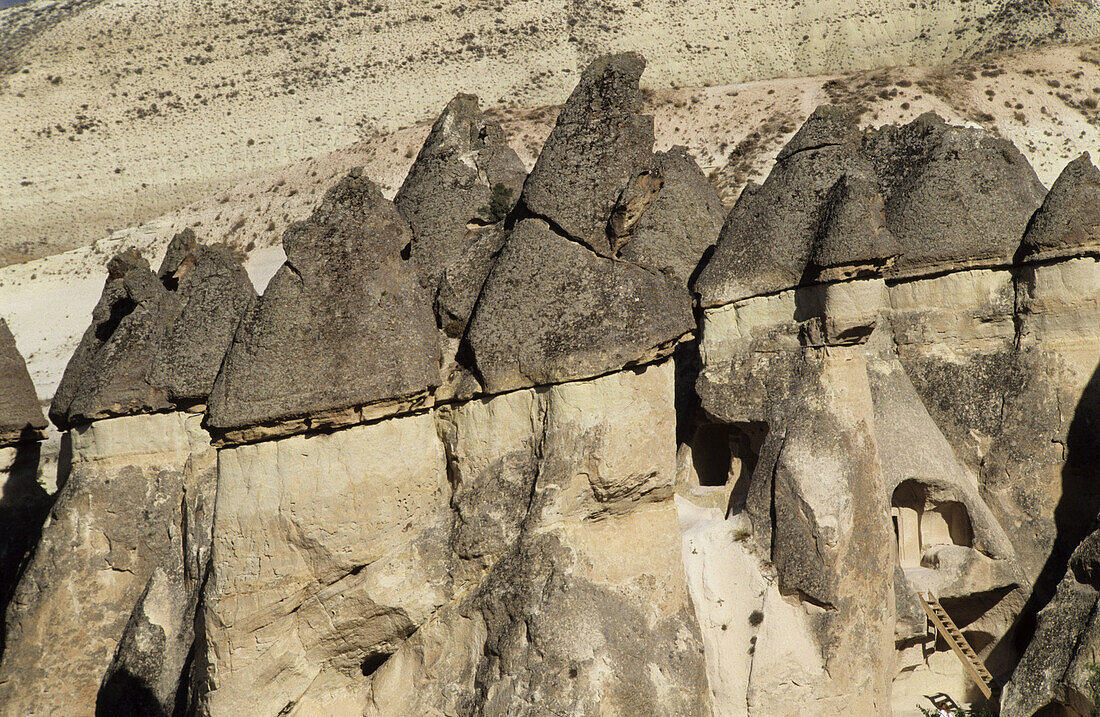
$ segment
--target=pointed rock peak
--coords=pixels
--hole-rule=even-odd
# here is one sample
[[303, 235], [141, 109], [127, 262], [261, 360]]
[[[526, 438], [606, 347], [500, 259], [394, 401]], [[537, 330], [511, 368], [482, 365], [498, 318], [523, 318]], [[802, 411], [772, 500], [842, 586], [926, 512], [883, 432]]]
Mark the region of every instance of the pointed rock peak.
[[1023, 239], [1018, 256], [1023, 261], [1075, 256], [1100, 253], [1100, 173], [1086, 152], [1066, 165], [1046, 196], [1041, 206], [1032, 218]]
[[863, 172], [849, 172], [840, 177], [829, 191], [810, 257], [810, 267], [816, 281], [829, 282], [862, 276], [877, 275], [894, 263], [903, 250], [887, 228], [884, 202], [873, 177]]
[[501, 221], [509, 214], [519, 199], [526, 173], [523, 163], [509, 145], [503, 129], [479, 109], [476, 95], [460, 94], [449, 102], [437, 120], [395, 198], [394, 203], [413, 229], [411, 252], [421, 283], [431, 290], [435, 289], [443, 272], [455, 262], [471, 244], [478, 228]]
[[397, 210], [360, 171], [339, 180], [309, 219], [290, 226], [283, 238], [287, 261], [271, 280], [258, 304], [241, 319], [209, 400], [208, 424], [229, 440], [249, 440], [304, 431], [321, 426], [342, 425], [383, 416], [424, 400], [439, 380], [438, 332], [429, 294], [418, 284], [412, 261], [407, 261], [412, 232]]
[[591, 121], [607, 115], [625, 115], [638, 114], [643, 110], [639, 83], [646, 66], [646, 59], [639, 53], [627, 52], [598, 56], [583, 70], [579, 83], [559, 113], [558, 123]]
[[162, 411], [171, 408], [164, 391], [148, 383], [148, 372], [162, 346], [174, 296], [166, 290], [140, 253], [131, 248], [112, 258], [107, 264], [108, 275], [102, 295], [92, 314], [92, 321], [68, 364], [51, 404], [50, 419], [63, 430], [77, 424], [114, 416]]
[[806, 121], [777, 156], [777, 161], [782, 161], [795, 153], [809, 149], [846, 144], [857, 145], [860, 138], [856, 117], [847, 109], [832, 105], [818, 106]]
[[8, 446], [41, 439], [47, 425], [25, 362], [5, 321], [0, 318], [0, 447]]
[[157, 273], [162, 282], [171, 279], [175, 273], [188, 258], [193, 256], [199, 244], [195, 234], [191, 228], [187, 228], [173, 236], [166, 251], [165, 256]]
[[166, 304], [162, 315], [166, 325], [165, 338], [150, 368], [148, 380], [151, 385], [164, 390], [173, 403], [187, 405], [206, 402], [239, 320], [256, 303], [255, 291], [241, 263], [228, 246], [221, 243], [206, 245], [199, 243], [194, 233], [188, 228], [175, 236], [170, 244], [158, 273], [161, 284], [178, 300]]
[[600, 57], [585, 70], [577, 87], [567, 101], [524, 186], [523, 201], [530, 212], [545, 220], [561, 233], [603, 256], [612, 256], [611, 236], [607, 230], [612, 211], [630, 182], [645, 173], [655, 171], [653, 117], [640, 114], [642, 105], [638, 82], [646, 63], [640, 55], [626, 53]]

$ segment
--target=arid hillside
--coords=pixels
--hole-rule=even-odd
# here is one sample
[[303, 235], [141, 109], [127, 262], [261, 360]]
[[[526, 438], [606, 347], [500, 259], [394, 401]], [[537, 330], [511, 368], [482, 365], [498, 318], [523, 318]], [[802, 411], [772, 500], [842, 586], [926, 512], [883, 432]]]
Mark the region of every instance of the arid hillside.
[[[715, 87], [769, 78], [811, 76], [909, 64], [936, 65], [1000, 50], [1095, 37], [1100, 12], [1089, 3], [1031, 0], [764, 1], [601, 0], [468, 3], [428, 0], [394, 3], [352, 0], [240, 2], [236, 0], [131, 2], [120, 0], [36, 0], [0, 12], [0, 118], [5, 156], [0, 163], [0, 265], [83, 245], [123, 227], [136, 225], [249, 179], [430, 119], [457, 89], [479, 94], [487, 106], [532, 108], [561, 102], [576, 80], [578, 68], [601, 50], [641, 50], [651, 61], [643, 85], [659, 93], [681, 87]], [[705, 97], [720, 113], [743, 103], [723, 99], [713, 90], [675, 94], [683, 102]], [[808, 110], [801, 106], [776, 110], [796, 123]], [[767, 137], [786, 124], [782, 121], [763, 130]]]

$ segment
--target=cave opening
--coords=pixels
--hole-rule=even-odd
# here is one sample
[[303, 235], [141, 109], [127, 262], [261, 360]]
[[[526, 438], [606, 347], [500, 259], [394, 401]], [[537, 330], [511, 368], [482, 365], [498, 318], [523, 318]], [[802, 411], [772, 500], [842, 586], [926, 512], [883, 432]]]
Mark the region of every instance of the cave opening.
[[972, 525], [965, 505], [958, 501], [937, 499], [929, 496], [928, 486], [914, 480], [905, 480], [895, 489], [891, 503], [891, 516], [896, 540], [895, 553], [898, 564], [902, 567], [920, 567], [927, 548], [939, 545], [955, 545], [971, 547], [973, 540]]
[[767, 432], [767, 424], [763, 422], [708, 423], [698, 425], [690, 442], [692, 467], [700, 487], [708, 488], [723, 487], [728, 489], [730, 496], [729, 505], [731, 510], [743, 505], [747, 497], [752, 475], [759, 459], [760, 450]]

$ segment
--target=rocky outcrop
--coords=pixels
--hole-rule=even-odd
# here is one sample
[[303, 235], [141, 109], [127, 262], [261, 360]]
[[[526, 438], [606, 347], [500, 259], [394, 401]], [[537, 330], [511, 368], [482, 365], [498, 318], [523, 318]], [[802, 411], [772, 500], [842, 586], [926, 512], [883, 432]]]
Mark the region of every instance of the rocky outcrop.
[[488, 391], [496, 393], [521, 387], [553, 383], [598, 375], [667, 354], [679, 339], [694, 328], [689, 294], [671, 279], [628, 262], [603, 257], [557, 234], [543, 220], [529, 219], [519, 223], [509, 237], [483, 287], [466, 334], [478, 372]]
[[449, 102], [433, 126], [404, 182], [394, 198], [394, 203], [412, 227], [411, 258], [415, 263], [426, 287], [435, 288], [444, 269], [450, 266], [473, 244], [484, 227], [502, 221], [518, 201], [526, 174], [522, 161], [509, 146], [499, 124], [487, 119], [479, 109], [476, 95], [459, 94]]
[[638, 83], [645, 67], [645, 59], [633, 52], [600, 57], [585, 69], [578, 85], [566, 102], [524, 186], [522, 200], [526, 208], [551, 224], [564, 234], [602, 256], [612, 255], [608, 226], [612, 211], [631, 179], [653, 169], [653, 117], [641, 114], [642, 104]]
[[927, 628], [918, 594], [936, 594], [1001, 686], [1013, 672], [1032, 617], [1066, 576], [1004, 698], [1021, 710], [1077, 699], [1095, 604], [1089, 539], [1069, 558], [1100, 510], [1094, 376], [1100, 337], [1100, 278], [1091, 252], [1089, 214], [1072, 197], [1087, 192], [1095, 170], [1078, 159], [1044, 201], [1034, 174], [1009, 142], [925, 116], [904, 127], [860, 132], [847, 111], [823, 106], [789, 142], [761, 187], [748, 187], [723, 223], [715, 193], [683, 148], [654, 154], [651, 120], [641, 114], [639, 56], [600, 57], [584, 73], [517, 200], [522, 175], [499, 129], [463, 94], [446, 106], [393, 205], [357, 170], [333, 186], [314, 213], [283, 236], [287, 259], [258, 302], [238, 290], [240, 273], [186, 235], [176, 238], [157, 277], [133, 255], [116, 260], [93, 326], [70, 368], [55, 414], [73, 427], [74, 467], [8, 613], [9, 648], [0, 664], [0, 708], [32, 713], [63, 705], [92, 705], [106, 713], [182, 711], [199, 714], [651, 714], [784, 715], [897, 712], [940, 690], [965, 701], [968, 673]]
[[1001, 714], [1007, 717], [1030, 717], [1037, 714], [1089, 715], [1095, 708], [1097, 651], [1100, 647], [1100, 626], [1097, 622], [1096, 606], [1100, 597], [1100, 532], [1093, 531], [1075, 550], [1053, 600], [1039, 613], [1036, 633], [1004, 691]]
[[1019, 250], [1020, 258], [1028, 261], [1089, 255], [1094, 255], [1100, 245], [1100, 172], [1092, 163], [1087, 152], [1066, 165], [1045, 198], [1040, 208], [1031, 219]]
[[247, 276], [226, 245], [201, 245], [189, 229], [173, 238], [157, 275], [136, 250], [129, 250], [108, 262], [108, 278], [101, 298], [93, 312], [93, 319], [70, 361], [51, 404], [50, 419], [62, 429], [104, 418], [171, 410], [174, 406], [205, 402], [230, 339], [243, 313], [255, 302], [255, 293]]
[[[50, 504], [49, 496], [36, 480], [40, 459], [40, 444], [47, 424], [24, 360], [6, 323], [0, 319], [0, 611], [6, 606], [21, 566], [27, 554], [38, 541], [40, 530]], [[4, 638], [0, 635], [0, 656], [4, 651]]]
[[[189, 629], [189, 616], [154, 609], [145, 589], [156, 571], [169, 572], [183, 580], [183, 564], [189, 563], [191, 584], [201, 583], [209, 542], [209, 522], [216, 479], [215, 456], [197, 415], [164, 413], [104, 419], [72, 431], [73, 463], [69, 478], [58, 494], [41, 539], [20, 578], [6, 616], [6, 646], [0, 666], [0, 706], [12, 714], [94, 714], [98, 703], [110, 713], [129, 704], [114, 702], [115, 686], [125, 686], [124, 693], [145, 687], [169, 710], [175, 699], [174, 685], [167, 696], [159, 685], [144, 682], [125, 651], [116, 659], [116, 646], [142, 641], [127, 624], [142, 621], [131, 613], [145, 610], [158, 625], [161, 643], [141, 645], [146, 652], [180, 651], [178, 632]], [[164, 659], [165, 664], [178, 684], [180, 660]], [[100, 686], [115, 660], [110, 684]], [[191, 643], [183, 641], [183, 657]]]
[[66, 371], [50, 414], [61, 427], [68, 428], [73, 460], [32, 557], [25, 563], [6, 615], [6, 647], [0, 667], [1, 710], [24, 714], [171, 713], [178, 701], [180, 683], [194, 644], [194, 613], [207, 572], [217, 477], [215, 452], [202, 426], [202, 411], [241, 313], [255, 302], [255, 294], [240, 264], [223, 245], [200, 245], [189, 231], [173, 238], [158, 276], [135, 251], [111, 260], [108, 279], [91, 325]]
[[0, 447], [39, 440], [47, 424], [24, 360], [6, 323], [0, 319]]
[[271, 280], [261, 300], [241, 320], [211, 395], [209, 425], [220, 434], [251, 429], [253, 434], [291, 432], [313, 426], [346, 424], [393, 412], [391, 405], [411, 406], [423, 403], [440, 378], [436, 327], [427, 290], [419, 285], [416, 272], [405, 251], [413, 237], [407, 223], [373, 183], [355, 171], [330, 190], [310, 219], [293, 225], [284, 236], [285, 263]]

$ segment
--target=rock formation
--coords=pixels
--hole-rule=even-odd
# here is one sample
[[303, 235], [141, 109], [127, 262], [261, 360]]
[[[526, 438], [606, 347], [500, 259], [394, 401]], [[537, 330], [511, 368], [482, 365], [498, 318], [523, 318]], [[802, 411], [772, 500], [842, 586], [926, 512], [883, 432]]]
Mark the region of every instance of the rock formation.
[[0, 664], [0, 706], [11, 713], [170, 713], [176, 701], [179, 682], [194, 641], [194, 611], [207, 570], [216, 478], [216, 454], [201, 423], [206, 398], [241, 313], [255, 300], [242, 268], [225, 247], [199, 245], [189, 232], [173, 238], [158, 278], [135, 251], [112, 259], [104, 292], [85, 337], [69, 365], [50, 412], [56, 424], [70, 429], [73, 462], [34, 552], [22, 572], [6, 615], [6, 646]]
[[[5, 609], [23, 561], [36, 542], [50, 503], [48, 493], [35, 481], [40, 457], [40, 442], [47, 424], [24, 360], [6, 323], [0, 319], [0, 527], [0, 609]], [[0, 636], [0, 656], [4, 650], [4, 639]]]
[[67, 371], [50, 415], [73, 439], [73, 469], [13, 596], [0, 671], [0, 712], [251, 714], [594, 714], [714, 715], [892, 714], [943, 690], [970, 702], [978, 692], [946, 644], [928, 633], [920, 596], [936, 595], [1004, 691], [1006, 715], [1062, 704], [1080, 711], [1097, 594], [1090, 530], [1099, 511], [1096, 371], [1100, 293], [1088, 205], [1097, 171], [1079, 158], [1047, 194], [1010, 142], [923, 115], [908, 125], [861, 131], [843, 108], [820, 107], [782, 151], [764, 184], [747, 188], [724, 220], [718, 198], [684, 148], [653, 152], [652, 119], [641, 114], [639, 55], [601, 56], [584, 72], [528, 178], [473, 96], [459, 95], [445, 107], [393, 204], [358, 170], [341, 179], [283, 239], [287, 260], [256, 301], [228, 251], [176, 236], [157, 276], [135, 253], [116, 258], [91, 326]]

